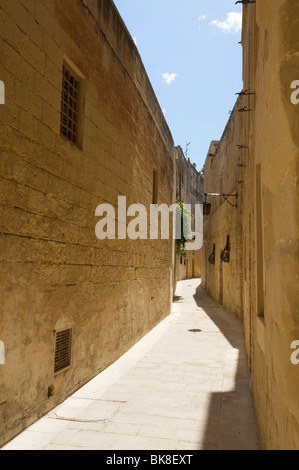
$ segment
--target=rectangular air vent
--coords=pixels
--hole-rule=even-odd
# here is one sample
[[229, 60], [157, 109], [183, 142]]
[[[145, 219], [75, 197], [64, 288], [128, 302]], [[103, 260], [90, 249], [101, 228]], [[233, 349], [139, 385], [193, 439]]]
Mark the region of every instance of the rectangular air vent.
[[72, 341], [72, 335], [73, 337], [72, 329], [68, 329], [56, 332], [55, 339], [55, 352], [54, 369], [54, 373], [60, 372], [71, 365]]

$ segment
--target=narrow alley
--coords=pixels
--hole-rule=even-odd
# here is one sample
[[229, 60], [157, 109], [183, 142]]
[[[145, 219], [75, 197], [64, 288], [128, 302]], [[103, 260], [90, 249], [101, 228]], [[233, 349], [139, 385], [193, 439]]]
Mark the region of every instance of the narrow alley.
[[250, 376], [248, 371], [242, 324], [228, 314], [201, 289], [200, 279], [179, 281], [171, 314], [149, 333], [126, 354], [60, 405], [8, 443], [2, 450], [186, 450], [259, 450], [259, 445], [255, 417], [250, 391]]

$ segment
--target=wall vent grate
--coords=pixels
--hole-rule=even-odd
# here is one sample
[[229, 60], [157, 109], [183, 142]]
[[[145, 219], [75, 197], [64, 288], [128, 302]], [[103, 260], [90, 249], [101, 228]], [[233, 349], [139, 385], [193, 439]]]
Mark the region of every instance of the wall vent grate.
[[60, 372], [71, 365], [72, 340], [72, 329], [69, 329], [57, 332], [56, 331], [55, 344], [55, 350], [54, 369], [54, 373]]

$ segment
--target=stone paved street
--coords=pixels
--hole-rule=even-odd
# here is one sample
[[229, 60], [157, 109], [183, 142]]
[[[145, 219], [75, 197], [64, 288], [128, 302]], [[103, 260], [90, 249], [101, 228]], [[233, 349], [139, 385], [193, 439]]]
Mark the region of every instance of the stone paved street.
[[259, 449], [256, 423], [250, 391], [250, 378], [247, 366], [242, 324], [230, 316], [205, 293], [201, 289], [199, 279], [179, 281], [171, 315], [164, 320], [126, 354], [115, 363], [70, 397], [63, 403], [7, 444], [1, 450], [91, 450], [186, 450]]

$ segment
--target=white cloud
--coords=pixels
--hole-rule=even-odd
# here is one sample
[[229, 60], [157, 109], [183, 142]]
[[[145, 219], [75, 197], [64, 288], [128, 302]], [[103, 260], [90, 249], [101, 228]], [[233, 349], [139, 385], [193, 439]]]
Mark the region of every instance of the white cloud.
[[133, 40], [136, 46], [137, 46], [137, 38], [135, 37], [133, 37]]
[[[206, 20], [207, 18], [207, 16], [206, 15], [202, 15], [198, 17], [198, 21], [200, 22]], [[201, 28], [199, 25], [198, 29], [200, 30]]]
[[166, 109], [164, 107], [162, 110], [163, 114], [167, 113], [166, 112]]
[[176, 79], [177, 75], [176, 73], [168, 74], [170, 73], [163, 73], [162, 75], [163, 79], [167, 84], [168, 85], [169, 85]]
[[235, 12], [231, 12], [227, 14], [227, 16], [226, 21], [213, 20], [213, 21], [208, 24], [213, 25], [214, 25], [223, 32], [234, 33], [241, 31], [242, 27], [242, 13]]

